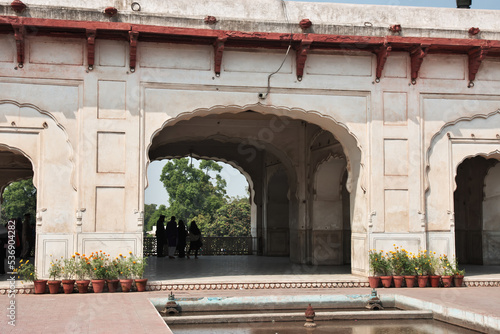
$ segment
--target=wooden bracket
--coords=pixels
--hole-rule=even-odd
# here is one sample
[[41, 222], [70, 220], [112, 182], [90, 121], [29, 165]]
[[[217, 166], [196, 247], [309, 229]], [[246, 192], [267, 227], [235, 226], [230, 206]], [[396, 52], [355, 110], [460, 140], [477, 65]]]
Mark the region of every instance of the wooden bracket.
[[221, 72], [221, 67], [224, 49], [227, 38], [218, 38], [214, 44], [214, 71], [217, 77], [219, 77]]
[[482, 62], [488, 53], [489, 49], [489, 47], [485, 46], [481, 46], [472, 49], [468, 52], [469, 68], [468, 67], [469, 73], [469, 86], [470, 88], [472, 82], [472, 87], [474, 79], [475, 81], [476, 75]]
[[23, 66], [25, 58], [25, 26], [23, 25], [13, 24], [12, 26], [14, 30], [16, 44], [17, 52], [17, 58], [18, 66], [19, 68], [23, 68]]
[[389, 56], [392, 49], [392, 48], [388, 43], [384, 43], [381, 47], [378, 48], [375, 52], [377, 56], [376, 80], [376, 82], [380, 82], [380, 78], [382, 77], [382, 73], [386, 62], [388, 57]]
[[133, 74], [135, 71], [137, 59], [137, 43], [139, 35], [139, 32], [135, 31], [129, 31], [130, 54], [130, 70]]
[[94, 66], [95, 54], [95, 44], [96, 30], [94, 29], [86, 29], [87, 43], [87, 50], [88, 68], [89, 70], [93, 70]]
[[308, 54], [308, 52], [312, 43], [312, 40], [309, 40], [305, 39], [307, 40], [302, 40], [297, 50], [296, 51], [296, 72], [298, 81], [301, 81], [304, 73], [304, 69]]
[[412, 84], [416, 84], [416, 81], [418, 77], [420, 68], [423, 61], [428, 52], [428, 45], [419, 45], [410, 52], [411, 68], [411, 80]]

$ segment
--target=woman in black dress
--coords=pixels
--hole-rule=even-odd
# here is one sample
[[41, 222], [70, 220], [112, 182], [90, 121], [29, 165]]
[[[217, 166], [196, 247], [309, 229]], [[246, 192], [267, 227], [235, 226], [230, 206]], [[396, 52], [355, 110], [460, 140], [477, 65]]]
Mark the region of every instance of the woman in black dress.
[[193, 249], [195, 253], [195, 259], [199, 258], [198, 257], [198, 252], [201, 247], [202, 247], [201, 232], [194, 221], [192, 221], [190, 225], [189, 230], [190, 247], [187, 253], [187, 257], [189, 260], [189, 258], [190, 253]]

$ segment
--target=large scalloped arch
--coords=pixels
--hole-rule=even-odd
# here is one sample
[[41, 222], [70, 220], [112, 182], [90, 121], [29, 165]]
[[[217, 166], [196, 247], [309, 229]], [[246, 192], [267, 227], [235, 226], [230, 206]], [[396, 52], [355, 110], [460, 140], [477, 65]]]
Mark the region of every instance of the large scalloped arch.
[[[23, 156], [28, 159], [32, 167], [33, 173], [33, 183], [36, 189], [37, 176], [35, 172], [35, 165], [31, 157], [27, 154], [21, 149], [4, 144], [0, 143], [0, 148], [4, 148], [8, 151], [13, 152], [15, 152]], [[25, 177], [19, 177], [21, 178], [16, 178], [12, 180], [6, 185], [2, 188], [0, 188], [0, 197], [3, 193], [3, 190], [10, 184], [14, 182], [26, 179]]]
[[[75, 177], [76, 165], [74, 157], [74, 151], [67, 132], [63, 125], [58, 121], [56, 117], [49, 112], [40, 108], [35, 105], [28, 103], [20, 103], [16, 101], [12, 100], [0, 100], [0, 105], [9, 104], [17, 106], [19, 108], [30, 108], [45, 116], [50, 118], [63, 133], [66, 140], [67, 147], [69, 151], [68, 158], [70, 162], [72, 167], [71, 180], [71, 184], [74, 190], [77, 191], [77, 185], [76, 187]], [[34, 180], [36, 180], [36, 174], [35, 172]], [[30, 159], [34, 167], [33, 161]]]
[[[297, 120], [307, 121], [331, 132], [341, 145], [347, 160], [348, 179], [346, 184], [351, 185], [353, 181], [352, 176], [352, 161], [359, 161], [359, 177], [361, 189], [366, 192], [363, 157], [363, 149], [359, 140], [353, 132], [349, 129], [347, 125], [334, 119], [333, 117], [326, 115], [314, 110], [307, 110], [300, 108], [293, 108], [282, 106], [265, 105], [261, 103], [241, 105], [217, 105], [207, 108], [198, 108], [194, 110], [181, 112], [176, 116], [167, 120], [151, 134], [145, 150], [146, 168], [149, 163], [148, 153], [153, 143], [154, 138], [166, 127], [174, 125], [178, 122], [188, 120], [194, 117], [201, 117], [209, 115], [227, 113], [236, 113], [251, 110], [259, 113], [291, 118]], [[337, 134], [341, 131], [346, 138], [340, 138]], [[325, 119], [328, 123], [321, 122]]]
[[[425, 174], [424, 172], [425, 180], [425, 185], [424, 192], [428, 191], [430, 187], [429, 181], [430, 165], [430, 157], [436, 140], [442, 136], [444, 136], [444, 133], [450, 128], [460, 123], [470, 122], [479, 119], [487, 119], [500, 113], [500, 109], [487, 114], [477, 114], [470, 117], [462, 117], [450, 122], [445, 123], [440, 129], [440, 130], [433, 135], [430, 141], [429, 146], [426, 151], [425, 160]], [[459, 163], [455, 166], [453, 166], [455, 174], [458, 166], [467, 158], [477, 156], [484, 156], [489, 154], [487, 153], [484, 152], [466, 157]]]

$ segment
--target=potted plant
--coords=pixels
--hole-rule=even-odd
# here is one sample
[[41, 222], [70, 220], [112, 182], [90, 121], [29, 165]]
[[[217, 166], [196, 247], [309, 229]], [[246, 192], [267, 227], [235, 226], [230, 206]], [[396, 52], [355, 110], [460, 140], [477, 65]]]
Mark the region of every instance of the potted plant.
[[110, 257], [108, 253], [107, 257], [108, 259], [106, 265], [106, 280], [108, 287], [108, 291], [111, 292], [116, 292], [118, 288], [119, 281], [118, 262], [118, 257], [113, 260], [110, 260]]
[[454, 273], [453, 274], [453, 269], [451, 265], [447, 256], [443, 254], [440, 258], [440, 260], [442, 271], [442, 275], [441, 277], [443, 284], [444, 287], [451, 287]]
[[441, 268], [439, 259], [435, 256], [435, 252], [431, 253], [429, 253], [430, 262], [429, 271], [429, 276], [431, 287], [439, 287], [441, 279], [441, 272], [440, 268]]
[[143, 258], [139, 258], [135, 256], [130, 252], [130, 256], [131, 268], [132, 274], [135, 279], [135, 281], [136, 287], [138, 292], [142, 292], [146, 290], [146, 287], [148, 279], [143, 277], [146, 265], [147, 265], [147, 258], [141, 257]]
[[77, 280], [76, 282], [79, 293], [88, 293], [88, 287], [90, 283], [89, 276], [90, 278], [90, 263], [88, 258], [84, 254], [80, 255], [77, 251], [76, 256], [76, 274]]
[[94, 293], [102, 293], [105, 284], [107, 265], [106, 266], [107, 259], [106, 254], [101, 251], [94, 253], [92, 253], [89, 259], [90, 265], [90, 269], [92, 280], [91, 280]]
[[125, 256], [121, 254], [118, 254], [120, 255], [116, 258], [117, 262], [117, 266], [118, 274], [120, 279], [120, 283], [122, 290], [122, 292], [129, 292], [131, 289], [133, 281], [133, 279], [131, 279], [132, 274], [130, 256], [127, 260], [127, 256]]
[[380, 278], [382, 258], [382, 252], [378, 252], [375, 250], [370, 250], [369, 255], [369, 260], [370, 270], [371, 276], [368, 277], [370, 286], [373, 290], [373, 288], [378, 288], [378, 287], [380, 283]]
[[464, 275], [465, 275], [465, 271], [464, 269], [460, 270], [458, 266], [458, 259], [456, 258], [455, 257], [454, 264], [452, 267], [454, 276], [454, 281], [455, 287], [462, 287], [463, 283]]
[[72, 257], [71, 258], [67, 258], [63, 260], [62, 275], [63, 279], [62, 280], [62, 284], [65, 295], [66, 294], [72, 293], [74, 289], [76, 270], [77, 265], [76, 260], [76, 255], [72, 255]]
[[381, 254], [380, 269], [381, 270], [380, 275], [381, 273], [380, 279], [383, 286], [383, 287], [388, 288], [391, 286], [392, 282], [392, 268], [390, 258], [388, 255]]
[[36, 273], [35, 266], [27, 260], [24, 264], [21, 258], [19, 266], [15, 271], [18, 275], [18, 278], [22, 278], [24, 282], [25, 281], [34, 283], [35, 294], [41, 294], [45, 293], [47, 282], [47, 280], [39, 280]]
[[[50, 294], [56, 294], [59, 292], [61, 285], [61, 280], [58, 280], [62, 273], [62, 264], [60, 259], [54, 259], [50, 262], [49, 273], [49, 277], [53, 279], [48, 281], [49, 290]], [[51, 257], [52, 259], [52, 255], [50, 255]], [[62, 256], [61, 259], [63, 258]]]
[[389, 259], [391, 267], [393, 271], [393, 275], [394, 285], [397, 288], [401, 288], [404, 280], [404, 275], [403, 277], [405, 266], [406, 258], [406, 254], [404, 250], [398, 246], [394, 244], [395, 250], [390, 252], [390, 256]]
[[410, 252], [405, 251], [404, 266], [404, 270], [403, 274], [405, 279], [406, 287], [410, 288], [414, 287], [416, 279], [416, 256]]
[[419, 287], [426, 287], [429, 278], [429, 274], [431, 265], [431, 261], [429, 256], [427, 250], [422, 250], [424, 251], [419, 251], [419, 252], [416, 258], [416, 264], [417, 278]]

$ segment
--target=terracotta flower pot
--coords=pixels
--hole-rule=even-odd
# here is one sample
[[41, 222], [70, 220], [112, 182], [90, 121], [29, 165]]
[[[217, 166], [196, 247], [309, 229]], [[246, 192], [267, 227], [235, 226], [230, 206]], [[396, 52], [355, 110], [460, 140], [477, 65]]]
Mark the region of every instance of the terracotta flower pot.
[[452, 286], [453, 276], [452, 276], [446, 275], [448, 276], [442, 276], [441, 279], [443, 283], [443, 286], [446, 287], [450, 287]]
[[104, 289], [105, 281], [104, 279], [98, 279], [94, 280], [91, 280], [92, 284], [93, 292], [96, 293], [102, 293], [103, 289]]
[[122, 292], [129, 292], [131, 289], [133, 281], [133, 279], [120, 279], [120, 283], [122, 288]]
[[389, 288], [391, 286], [392, 282], [392, 276], [380, 276], [381, 281], [384, 288]]
[[87, 293], [88, 291], [88, 287], [90, 283], [90, 280], [77, 280], [76, 282], [79, 294], [80, 293]]
[[420, 288], [424, 288], [428, 285], [427, 284], [429, 277], [428, 275], [420, 275], [418, 276], [417, 277], [418, 281], [418, 285]]
[[135, 279], [135, 281], [136, 287], [138, 292], [144, 292], [146, 289], [148, 279], [147, 278], [143, 278], [141, 279]]
[[35, 280], [34, 283], [34, 288], [35, 294], [44, 294], [46, 289], [47, 284], [47, 280]]
[[61, 284], [61, 281], [59, 280], [50, 280], [47, 282], [48, 284], [50, 294], [55, 294], [59, 293], [60, 288]]
[[413, 288], [415, 285], [416, 276], [414, 275], [406, 275], [405, 277], [404, 275], [406, 286], [409, 288]]
[[112, 280], [108, 280], [106, 281], [108, 286], [108, 291], [111, 292], [116, 292], [118, 288], [119, 281], [118, 279], [114, 279]]
[[464, 275], [459, 275], [455, 274], [454, 277], [454, 283], [455, 287], [462, 287], [463, 283]]
[[62, 280], [62, 284], [63, 288], [65, 294], [68, 294], [73, 293], [74, 288], [75, 280]]
[[397, 288], [401, 288], [403, 284], [404, 278], [404, 276], [399, 276], [399, 275], [397, 276], [393, 276], [394, 282], [394, 287]]
[[431, 287], [439, 287], [440, 283], [441, 277], [440, 275], [432, 275], [428, 278], [430, 278]]
[[375, 289], [373, 288], [378, 288], [380, 284], [380, 277], [378, 276], [370, 276], [368, 277], [369, 281], [370, 288]]

